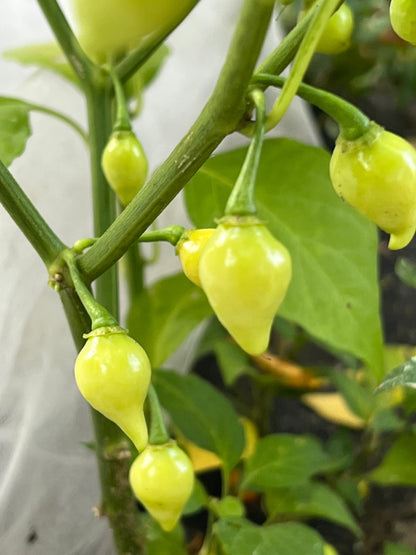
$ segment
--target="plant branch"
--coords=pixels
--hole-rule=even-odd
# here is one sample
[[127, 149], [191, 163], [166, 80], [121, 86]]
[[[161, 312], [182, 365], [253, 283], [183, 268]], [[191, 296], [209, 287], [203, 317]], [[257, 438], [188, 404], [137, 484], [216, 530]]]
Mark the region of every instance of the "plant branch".
[[88, 280], [93, 280], [118, 260], [135, 240], [142, 234], [192, 177], [222, 140], [227, 135], [236, 129], [246, 110], [245, 94], [266, 33], [272, 12], [273, 0], [244, 0], [238, 23], [222, 70], [213, 93], [198, 119], [179, 144], [113, 224], [79, 260], [80, 268]]
[[93, 75], [97, 68], [86, 55], [82, 49], [70, 26], [56, 0], [37, 0], [39, 5], [47, 20], [57, 40], [79, 79], [83, 82]]
[[24, 192], [4, 164], [0, 160], [0, 201], [18, 226], [35, 249], [48, 268], [58, 256], [65, 246], [48, 225], [42, 217]]
[[176, 21], [175, 21], [168, 27], [163, 29], [156, 37], [152, 36], [151, 41], [141, 45], [132, 51], [115, 67], [115, 71], [119, 79], [124, 82], [132, 76], [166, 39], [173, 31], [187, 16], [191, 10], [198, 2], [200, 0], [193, 0], [193, 4], [192, 8], [187, 11], [185, 10]]

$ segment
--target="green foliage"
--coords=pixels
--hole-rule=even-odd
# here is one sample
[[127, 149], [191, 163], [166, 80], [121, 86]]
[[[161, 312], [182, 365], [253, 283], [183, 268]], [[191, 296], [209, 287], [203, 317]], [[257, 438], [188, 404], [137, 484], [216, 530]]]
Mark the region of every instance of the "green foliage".
[[5, 97], [0, 97], [0, 159], [4, 165], [9, 166], [15, 158], [19, 156], [24, 152], [27, 141], [31, 134], [31, 128], [29, 120], [29, 113], [31, 109], [31, 105], [21, 100]]
[[323, 484], [314, 482], [310, 482], [293, 488], [277, 488], [266, 492], [266, 506], [270, 516], [282, 514], [309, 517], [325, 518], [347, 528], [360, 538], [362, 533], [354, 517], [341, 497], [327, 486]]
[[381, 485], [393, 485], [416, 486], [416, 436], [412, 433], [403, 433], [393, 444], [383, 459], [380, 465], [368, 474], [369, 479]]
[[[286, 298], [279, 312], [280, 315], [301, 325], [314, 337], [338, 349], [350, 352], [367, 362], [377, 375], [381, 375], [381, 328], [378, 313], [378, 302], [376, 252], [377, 244], [374, 226], [337, 198], [330, 183], [328, 175], [329, 154], [320, 149], [304, 145], [288, 139], [270, 139], [264, 144], [256, 188], [256, 201], [260, 218], [266, 221], [270, 230], [291, 252], [293, 263], [293, 279]], [[225, 204], [243, 161], [246, 149], [240, 149], [211, 158], [186, 186], [186, 200], [189, 214], [197, 227], [213, 227], [216, 218], [222, 217]], [[201, 202], [201, 191], [204, 191], [204, 202]]]
[[175, 555], [186, 555], [187, 551], [184, 546], [184, 532], [181, 526], [178, 525], [172, 532], [165, 532], [155, 520], [146, 514], [144, 517], [144, 531], [147, 542], [146, 543], [146, 551], [147, 555], [171, 555], [175, 552]]
[[224, 555], [254, 555], [269, 555], [273, 553], [283, 555], [324, 555], [323, 541], [317, 533], [304, 525], [295, 523], [277, 524], [264, 527], [255, 526], [243, 519], [225, 519], [217, 522], [214, 528], [214, 532], [220, 543]]
[[415, 389], [416, 387], [416, 361], [412, 358], [399, 366], [388, 373], [382, 382], [378, 387], [376, 391], [378, 393], [385, 391], [390, 390], [396, 387], [401, 386], [407, 387]]
[[163, 406], [171, 416], [173, 423], [185, 437], [200, 447], [216, 453], [222, 461], [225, 470], [229, 471], [236, 465], [239, 460], [244, 447], [244, 432], [237, 415], [231, 403], [211, 385], [194, 375], [182, 376], [166, 371], [156, 371], [154, 375], [154, 384]]
[[41, 67], [49, 70], [63, 77], [76, 85], [79, 85], [78, 78], [70, 65], [67, 61], [59, 45], [55, 42], [35, 44], [17, 48], [3, 52], [3, 57], [8, 60], [17, 62], [23, 65]]
[[130, 333], [145, 349], [153, 366], [158, 367], [176, 350], [194, 328], [205, 318], [213, 313], [202, 291], [188, 280], [183, 274], [177, 274], [160, 280], [150, 287], [144, 290], [133, 301], [128, 316], [127, 323]]
[[244, 476], [240, 489], [243, 490], [251, 488], [262, 491], [280, 487], [293, 486], [306, 483], [311, 476], [327, 468], [329, 461], [329, 457], [323, 450], [318, 441], [312, 437], [298, 435], [280, 434], [278, 435], [270, 435], [259, 440], [252, 456], [246, 460]]

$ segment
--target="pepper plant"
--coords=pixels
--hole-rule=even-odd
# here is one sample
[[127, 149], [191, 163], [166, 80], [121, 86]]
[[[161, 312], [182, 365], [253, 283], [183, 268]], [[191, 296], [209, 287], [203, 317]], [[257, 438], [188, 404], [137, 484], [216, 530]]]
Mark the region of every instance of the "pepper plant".
[[[1, 97], [3, 139], [0, 145], [0, 200], [45, 263], [49, 284], [59, 293], [78, 353], [74, 374], [80, 392], [93, 409], [94, 443], [102, 489], [101, 507], [112, 528], [117, 554], [184, 553], [247, 555], [254, 553], [321, 555], [352, 550], [369, 553], [362, 521], [366, 499], [375, 485], [416, 485], [415, 432], [409, 420], [414, 408], [415, 369], [412, 346], [387, 346], [383, 342], [377, 269], [378, 236], [375, 224], [390, 235], [389, 249], [403, 249], [412, 240], [416, 226], [416, 152], [409, 142], [385, 130], [340, 97], [302, 82], [315, 51], [335, 54], [349, 47], [353, 23], [351, 10], [340, 0], [317, 0], [301, 6], [297, 25], [263, 61], [258, 58], [275, 9], [280, 14], [290, 1], [244, 0], [230, 40], [229, 50], [211, 97], [189, 131], [155, 172], [149, 177], [145, 146], [134, 133], [131, 102], [163, 67], [164, 41], [197, 4], [197, 0], [114, 1], [73, 0], [78, 27], [72, 29], [56, 0], [37, 0], [68, 62], [50, 67], [77, 84], [85, 99], [89, 123], [86, 133], [67, 117], [85, 140], [90, 156], [95, 237], [81, 238], [72, 246], [65, 245], [49, 226], [7, 168], [24, 151], [28, 135], [9, 123], [18, 111], [23, 130], [33, 109], [63, 118], [59, 113], [12, 98]], [[340, 132], [333, 154], [287, 138], [268, 139], [266, 133], [279, 124], [297, 94], [335, 120]], [[209, 358], [221, 380], [204, 380], [198, 368], [186, 376], [168, 367], [168, 360], [198, 323], [206, 322], [197, 355]], [[179, 256], [184, 271], [145, 287], [142, 243], [166, 241]], [[273, 411], [286, 398], [296, 399], [300, 411], [307, 408], [331, 423], [331, 433], [313, 435], [309, 429], [285, 432], [273, 424]], [[176, 221], [162, 230], [155, 225], [158, 216], [182, 190], [193, 230]], [[399, 1], [391, 3], [393, 24], [406, 41], [416, 42], [413, 8]], [[117, 270], [121, 257], [127, 270], [130, 308], [126, 322], [120, 322]], [[233, 132], [247, 136], [248, 146], [216, 156], [215, 148]], [[416, 269], [402, 258], [396, 272], [410, 286], [416, 286]], [[317, 518], [345, 529], [348, 540], [342, 542], [312, 521]], [[407, 550], [387, 537], [382, 548], [387, 555]], [[267, 111], [264, 93], [270, 87], [282, 91]], [[205, 471], [214, 470], [219, 488], [211, 492]], [[305, 353], [311, 344], [318, 354], [305, 362]], [[35, 48], [31, 62], [41, 64]], [[197, 517], [198, 532], [188, 524]], [[287, 79], [280, 75], [292, 63]]]

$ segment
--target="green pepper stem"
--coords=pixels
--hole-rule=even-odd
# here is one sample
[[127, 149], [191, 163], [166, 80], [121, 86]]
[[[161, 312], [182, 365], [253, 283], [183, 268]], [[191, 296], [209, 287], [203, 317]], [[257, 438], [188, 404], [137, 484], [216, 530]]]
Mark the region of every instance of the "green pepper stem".
[[168, 242], [174, 246], [177, 244], [180, 238], [184, 234], [185, 228], [181, 226], [177, 225], [173, 225], [163, 229], [159, 229], [143, 233], [138, 240], [140, 242], [147, 242], [164, 241]]
[[[296, 94], [308, 102], [316, 106], [326, 113], [337, 122], [340, 128], [340, 135], [347, 140], [354, 140], [362, 136], [368, 131], [370, 124], [370, 119], [360, 110], [353, 105], [338, 96], [323, 90], [304, 84], [300, 84]], [[280, 87], [284, 86], [286, 79], [280, 76], [276, 76], [267, 74], [256, 74], [251, 82], [255, 85], [262, 85]]]
[[132, 131], [132, 128], [123, 87], [120, 80], [117, 75], [116, 71], [111, 67], [109, 71], [112, 80], [115, 92], [117, 110], [116, 111], [116, 117], [115, 122], [113, 127], [113, 131]]
[[280, 95], [271, 110], [266, 119], [266, 131], [275, 127], [280, 121], [292, 101], [308, 67], [315, 50], [316, 46], [329, 19], [338, 6], [340, 0], [323, 0], [312, 16], [311, 21], [296, 55], [289, 75], [283, 87]]
[[75, 289], [84, 307], [91, 319], [91, 330], [95, 330], [102, 327], [118, 326], [118, 323], [114, 317], [101, 305], [95, 300], [91, 292], [82, 279], [73, 255], [72, 249], [68, 249], [63, 252], [62, 257], [68, 268]]
[[148, 393], [148, 400], [150, 411], [150, 419], [149, 444], [154, 445], [161, 445], [165, 444], [171, 439], [167, 431], [164, 422], [162, 412], [157, 393], [153, 385], [151, 383]]
[[241, 170], [227, 203], [225, 210], [225, 215], [229, 216], [256, 215], [256, 209], [254, 195], [255, 185], [257, 176], [261, 153], [264, 135], [265, 105], [265, 100], [263, 92], [258, 89], [251, 91], [250, 96], [256, 108], [256, 121], [254, 135], [253, 139], [250, 144]]

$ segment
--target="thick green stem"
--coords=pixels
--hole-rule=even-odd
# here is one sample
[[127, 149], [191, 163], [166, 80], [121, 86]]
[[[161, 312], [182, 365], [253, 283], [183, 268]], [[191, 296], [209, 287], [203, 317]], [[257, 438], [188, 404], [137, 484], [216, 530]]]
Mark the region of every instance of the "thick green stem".
[[0, 201], [4, 207], [27, 238], [35, 249], [48, 268], [58, 256], [65, 246], [51, 229], [39, 213], [11, 174], [0, 160]]
[[[103, 512], [109, 519], [113, 532], [117, 550], [120, 555], [133, 553], [138, 555], [144, 552], [142, 530], [135, 500], [128, 482], [128, 474], [131, 460], [131, 445], [120, 429], [96, 411], [92, 411], [95, 435], [97, 444], [96, 449], [101, 483]], [[90, 139], [94, 210], [94, 234], [100, 236], [115, 218], [116, 206], [114, 195], [106, 181], [101, 168], [101, 155], [112, 129], [111, 106], [111, 97], [107, 88], [101, 84], [91, 85], [86, 90]], [[96, 300], [107, 309], [118, 319], [118, 298], [117, 269], [114, 265], [96, 280]]]
[[224, 137], [236, 129], [246, 110], [245, 94], [272, 14], [273, 0], [245, 0], [224, 66], [212, 95], [198, 119], [169, 157], [159, 168], [114, 223], [80, 259], [80, 267], [87, 279], [94, 279], [121, 257], [129, 247], [149, 226], [178, 193], [206, 160]]
[[267, 117], [266, 122], [266, 130], [270, 130], [277, 125], [289, 107], [304, 76], [315, 50], [317, 44], [328, 21], [338, 4], [339, 0], [322, 0], [322, 2], [317, 1], [317, 8], [311, 20], [310, 25], [306, 31], [301, 44], [296, 54], [289, 76], [285, 82], [281, 93]]
[[[310, 26], [311, 22], [320, 6], [318, 3], [310, 9], [307, 14], [283, 40], [268, 58], [257, 68], [256, 73], [280, 74], [290, 63], [294, 58], [306, 32]], [[338, 0], [337, 9], [345, 0]]]
[[137, 48], [129, 53], [116, 67], [115, 69], [120, 80], [124, 82], [134, 74], [141, 65], [147, 60], [189, 13], [198, 2], [200, 0], [193, 0], [188, 10], [185, 9], [171, 25], [165, 28], [161, 29], [157, 36], [152, 35], [151, 40], [141, 45]]
[[56, 0], [37, 0], [39, 5], [45, 16], [53, 32], [68, 60], [82, 83], [86, 80], [92, 80], [92, 76], [96, 70], [96, 68], [86, 55], [79, 44], [63, 13]]
[[[341, 98], [331, 93], [305, 84], [300, 84], [296, 94], [308, 102], [316, 106], [326, 113], [336, 121], [340, 127], [340, 134], [347, 140], [354, 140], [368, 131], [370, 124], [370, 119], [357, 108], [353, 105]], [[256, 85], [282, 87], [286, 80], [284, 77], [265, 74], [256, 74], [251, 82]]]
[[256, 215], [255, 195], [254, 194], [264, 135], [265, 105], [265, 99], [262, 91], [256, 89], [251, 92], [250, 96], [256, 108], [256, 121], [254, 135], [249, 147], [241, 170], [227, 203], [225, 210], [225, 215], [230, 216], [235, 216]]

